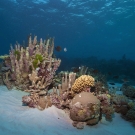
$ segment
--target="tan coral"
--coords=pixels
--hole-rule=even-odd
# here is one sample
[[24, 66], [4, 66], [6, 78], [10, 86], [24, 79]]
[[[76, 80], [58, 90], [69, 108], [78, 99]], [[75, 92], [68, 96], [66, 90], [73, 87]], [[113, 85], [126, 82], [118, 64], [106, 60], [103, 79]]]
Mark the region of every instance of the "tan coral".
[[77, 79], [76, 79], [74, 84], [73, 84], [71, 89], [74, 93], [78, 93], [84, 91], [84, 89], [91, 87], [93, 87], [95, 83], [95, 79], [91, 76], [87, 75], [83, 75], [81, 76]]

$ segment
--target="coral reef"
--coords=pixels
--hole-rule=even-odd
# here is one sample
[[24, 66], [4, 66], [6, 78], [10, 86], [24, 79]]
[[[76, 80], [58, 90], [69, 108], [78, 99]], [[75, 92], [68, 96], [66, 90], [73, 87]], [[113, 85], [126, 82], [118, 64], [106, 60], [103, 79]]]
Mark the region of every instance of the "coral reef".
[[72, 85], [71, 90], [75, 93], [79, 93], [83, 91], [90, 91], [90, 88], [94, 86], [95, 82], [94, 78], [91, 76], [87, 75], [83, 75], [81, 76], [74, 81], [76, 82]]
[[58, 85], [58, 90], [57, 88], [53, 88], [53, 92], [50, 93], [50, 97], [53, 105], [54, 105], [59, 108], [63, 109], [65, 108], [69, 108], [69, 104], [71, 100], [74, 96], [74, 95], [71, 90], [71, 87], [75, 81], [76, 74], [72, 72], [70, 73], [65, 72], [63, 77], [62, 78], [62, 82], [60, 83], [63, 83]]
[[[110, 121], [112, 120], [112, 116], [114, 112], [114, 109], [112, 105], [111, 106], [110, 98], [111, 96], [107, 93], [105, 94], [101, 94], [97, 95], [97, 97], [100, 101], [101, 105], [101, 113], [105, 114], [105, 118]], [[101, 118], [102, 120], [102, 117]]]
[[135, 104], [132, 100], [129, 102], [128, 96], [130, 99], [135, 98], [135, 88], [126, 84], [125, 84], [120, 88], [126, 96], [116, 94], [113, 87], [113, 93], [109, 88], [105, 76], [98, 72], [97, 70], [83, 66], [77, 69], [74, 68], [75, 74], [74, 72], [62, 71], [56, 75], [56, 72], [59, 66], [60, 66], [61, 60], [53, 57], [54, 39], [50, 38], [44, 41], [41, 38], [39, 43], [37, 39], [36, 35], [33, 40], [30, 35], [28, 45], [26, 48], [17, 43], [14, 48], [11, 46], [10, 54], [8, 55], [0, 56], [4, 61], [1, 67], [0, 79], [0, 83], [6, 85], [8, 89], [12, 89], [14, 87], [29, 93], [29, 94], [22, 97], [22, 103], [32, 108], [38, 108], [39, 110], [43, 110], [53, 105], [68, 112], [70, 117], [73, 121], [73, 125], [77, 128], [82, 129], [86, 125], [93, 125], [98, 123], [102, 118], [102, 114], [104, 114], [105, 118], [110, 121], [112, 120], [112, 116], [114, 112], [121, 113], [126, 119], [131, 120], [135, 120]]
[[41, 38], [39, 43], [37, 40], [37, 36], [36, 35], [32, 41], [31, 35], [29, 38], [28, 47], [24, 48], [19, 44], [17, 43], [14, 49], [11, 45], [11, 48], [9, 56], [6, 55], [6, 58], [4, 55], [4, 64], [3, 69], [8, 69], [7, 71], [3, 73], [3, 81], [5, 85], [6, 85], [8, 89], [12, 89], [12, 87], [17, 87], [15, 88], [20, 89], [30, 93], [30, 95], [22, 97], [23, 101], [23, 102], [31, 107], [37, 107], [40, 102], [40, 106], [41, 104], [41, 91], [46, 91], [46, 94], [49, 86], [52, 82], [56, 71], [60, 65], [61, 61], [60, 59], [53, 58], [54, 40], [53, 38], [50, 38], [44, 41]]
[[126, 119], [129, 120], [134, 121], [135, 119], [135, 108], [133, 108], [129, 110], [126, 115]]
[[86, 75], [87, 73], [88, 67], [84, 66], [81, 66], [79, 69], [79, 71], [77, 75], [77, 77], [79, 77], [83, 75]]
[[28, 105], [29, 107], [36, 108], [37, 106], [37, 105], [39, 99], [39, 95], [36, 93], [32, 94], [28, 95], [30, 96], [27, 95], [22, 97], [22, 100], [24, 105]]
[[[54, 45], [54, 40], [53, 38], [47, 39], [47, 40], [43, 42], [41, 38], [40, 41], [40, 43], [38, 45], [37, 38], [35, 35], [33, 42], [30, 35], [29, 39], [29, 42], [28, 47], [25, 48], [21, 47], [18, 43], [15, 47], [15, 50], [11, 45], [11, 49], [10, 54], [8, 59], [5, 59], [5, 64], [8, 68], [9, 66], [11, 71], [10, 76], [11, 80], [14, 80], [14, 84], [17, 88], [22, 89], [24, 89], [25, 88], [21, 85], [27, 85], [27, 88], [31, 90], [32, 89], [37, 90], [47, 89], [48, 85], [50, 85], [52, 81], [54, 75], [56, 71], [59, 66], [61, 61], [60, 59], [52, 58], [53, 51]], [[28, 80], [29, 77], [29, 82]]]
[[135, 106], [135, 103], [133, 101], [129, 101], [129, 100], [126, 96], [122, 95], [114, 95], [112, 96], [111, 97], [111, 101], [115, 110], [115, 112], [120, 113], [122, 114], [123, 118], [127, 119], [128, 120], [132, 120], [130, 119], [135, 120], [134, 116], [135, 112], [135, 108], [134, 110]]
[[60, 94], [63, 90], [64, 91], [71, 89], [71, 87], [74, 83], [76, 78], [76, 73], [70, 72], [72, 73], [69, 73], [65, 72], [63, 78], [62, 76], [62, 80], [61, 83], [63, 83], [58, 85], [58, 89], [60, 90]]
[[10, 70], [4, 73], [3, 74], [2, 76], [3, 82], [7, 87], [9, 89], [13, 88], [12, 87], [11, 82], [10, 83], [9, 78]]
[[96, 93], [94, 94], [98, 94], [96, 95], [105, 93], [108, 91], [109, 91], [108, 86], [102, 82], [98, 81], [96, 82], [95, 83], [95, 84], [93, 88], [90, 90]]
[[129, 101], [127, 97], [123, 95], [112, 95], [111, 98], [111, 102], [112, 100], [113, 104], [118, 105], [127, 105]]

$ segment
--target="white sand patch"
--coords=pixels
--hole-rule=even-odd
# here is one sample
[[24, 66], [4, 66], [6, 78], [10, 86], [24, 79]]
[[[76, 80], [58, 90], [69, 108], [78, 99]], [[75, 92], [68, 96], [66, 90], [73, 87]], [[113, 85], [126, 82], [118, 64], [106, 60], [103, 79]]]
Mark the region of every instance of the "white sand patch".
[[65, 112], [53, 106], [45, 110], [41, 111], [37, 109], [29, 108], [26, 106], [22, 106], [22, 97], [23, 95], [27, 95], [27, 93], [15, 90], [8, 91], [5, 86], [0, 86], [0, 135], [67, 135], [118, 135], [125, 135], [129, 134], [131, 135], [135, 135], [135, 127], [133, 127], [132, 123], [128, 122], [121, 118], [119, 114], [115, 114], [115, 117], [114, 117], [112, 122], [108, 122], [103, 118], [101, 122], [98, 124], [94, 126], [85, 126], [85, 128], [81, 130], [77, 129], [76, 128], [72, 126], [72, 122], [68, 116]]

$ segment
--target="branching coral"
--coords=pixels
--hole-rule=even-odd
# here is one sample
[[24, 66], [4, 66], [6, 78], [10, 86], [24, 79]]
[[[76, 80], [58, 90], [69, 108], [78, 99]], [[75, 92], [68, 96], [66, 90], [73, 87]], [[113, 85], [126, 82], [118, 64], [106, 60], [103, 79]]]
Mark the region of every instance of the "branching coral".
[[9, 71], [3, 74], [3, 80], [5, 84], [8, 88], [11, 88], [11, 86], [14, 86], [19, 89], [29, 92], [31, 94], [28, 96], [24, 96], [23, 98], [23, 102], [27, 104], [28, 106], [33, 107], [37, 107], [41, 105], [42, 107], [40, 108], [44, 108], [43, 102], [40, 101], [43, 101], [40, 91], [46, 91], [46, 94], [49, 86], [52, 82], [56, 71], [60, 65], [61, 61], [60, 59], [52, 58], [54, 46], [54, 39], [50, 38], [44, 41], [40, 38], [40, 42], [37, 42], [37, 37], [36, 35], [32, 41], [32, 39], [30, 35], [28, 45], [25, 49], [19, 44], [17, 43], [14, 49], [11, 45], [11, 48], [9, 56], [5, 56], [5, 65], [9, 70]]
[[73, 94], [71, 90], [71, 86], [72, 86], [75, 80], [76, 76], [76, 74], [72, 72], [68, 74], [69, 73], [65, 72], [63, 78], [62, 76], [62, 80], [61, 84], [58, 85], [58, 90], [57, 88], [53, 88], [53, 91], [50, 96], [51, 98], [52, 104], [53, 104], [57, 107], [62, 109], [67, 108], [69, 108], [69, 104], [74, 95]]
[[69, 88], [70, 90], [75, 81], [76, 77], [76, 73], [71, 72], [71, 73], [68, 74], [68, 73], [63, 74], [66, 75], [62, 77], [62, 82], [60, 83], [63, 83], [58, 85], [58, 90], [59, 88], [60, 93], [62, 93], [69, 90]]
[[[23, 78], [27, 78], [28, 74], [30, 74], [29, 77], [31, 82], [32, 82], [32, 87], [34, 82], [37, 86], [38, 85], [40, 84], [41, 87], [45, 89], [49, 85], [51, 84], [53, 77], [54, 76], [56, 71], [60, 64], [61, 60], [54, 58], [52, 58], [53, 51], [54, 45], [54, 39], [52, 38], [48, 39], [43, 42], [41, 38], [40, 41], [40, 43], [38, 45], [37, 38], [35, 35], [33, 42], [30, 35], [29, 39], [29, 42], [28, 47], [25, 48], [21, 47], [21, 45], [17, 43], [15, 46], [15, 50], [11, 45], [11, 48], [9, 57], [8, 61], [9, 61], [7, 64], [7, 57], [5, 60], [6, 66], [8, 66], [10, 68], [11, 72], [11, 79], [13, 76], [13, 80], [16, 82], [14, 83], [18, 88], [21, 84], [25, 84], [26, 79]], [[33, 72], [37, 72], [37, 73], [36, 77], [39, 78], [40, 78], [41, 82], [37, 82], [37, 83], [33, 80], [32, 79], [30, 76]], [[41, 72], [45, 74], [40, 74]]]
[[110, 99], [110, 95], [108, 94], [100, 94], [96, 97], [100, 100], [101, 106], [101, 113], [105, 114], [105, 118], [108, 120], [112, 120], [112, 114], [114, 113], [114, 109], [112, 105], [111, 107]]
[[12, 85], [10, 81], [9, 82], [9, 78], [10, 70], [9, 71], [3, 74], [2, 78], [4, 83], [7, 87], [8, 89], [12, 89], [13, 86]]

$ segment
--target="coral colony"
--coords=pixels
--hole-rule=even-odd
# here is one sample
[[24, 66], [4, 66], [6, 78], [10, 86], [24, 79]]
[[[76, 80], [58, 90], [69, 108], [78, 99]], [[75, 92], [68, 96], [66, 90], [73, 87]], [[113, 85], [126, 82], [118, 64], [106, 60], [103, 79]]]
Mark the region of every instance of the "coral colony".
[[31, 36], [29, 38], [28, 47], [25, 48], [18, 44], [15, 45], [15, 49], [11, 45], [11, 49], [9, 55], [1, 56], [2, 59], [5, 59], [1, 69], [2, 71], [1, 75], [1, 79], [8, 89], [16, 88], [24, 91], [29, 93], [27, 95], [23, 96], [22, 99], [23, 104], [32, 108], [38, 108], [39, 110], [43, 110], [53, 105], [60, 109], [65, 110], [73, 121], [73, 126], [78, 127], [76, 128], [82, 129], [85, 124], [90, 125], [96, 125], [104, 116], [108, 120], [112, 120], [114, 112], [122, 113], [122, 116], [128, 120], [135, 120], [135, 104], [131, 98], [135, 98], [135, 88], [131, 86], [123, 85], [121, 89], [126, 96], [122, 95], [118, 95], [111, 91], [110, 90], [105, 79], [103, 75], [96, 73], [94, 76], [88, 68], [83, 66], [79, 68], [79, 73], [61, 71], [60, 73], [56, 74], [56, 71], [60, 65], [61, 60], [53, 57], [54, 43], [54, 39], [50, 38], [44, 41], [41, 38], [39, 43], [37, 39], [36, 35], [32, 41]]

